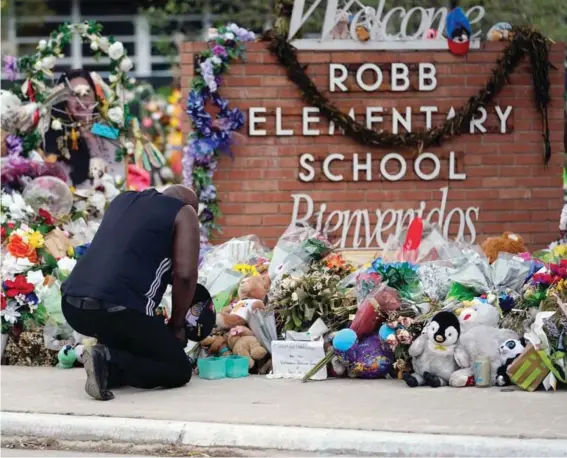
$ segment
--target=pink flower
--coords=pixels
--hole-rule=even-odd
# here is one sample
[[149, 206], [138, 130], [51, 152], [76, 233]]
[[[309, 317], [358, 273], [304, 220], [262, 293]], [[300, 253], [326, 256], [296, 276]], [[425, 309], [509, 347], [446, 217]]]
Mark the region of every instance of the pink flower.
[[151, 128], [153, 124], [153, 122], [151, 118], [145, 117], [142, 122], [143, 127], [147, 128]]

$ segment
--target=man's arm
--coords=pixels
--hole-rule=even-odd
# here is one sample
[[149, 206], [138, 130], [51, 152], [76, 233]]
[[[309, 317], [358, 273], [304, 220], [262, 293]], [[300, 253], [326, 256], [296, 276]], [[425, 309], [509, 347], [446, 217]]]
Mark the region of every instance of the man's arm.
[[194, 209], [187, 204], [181, 209], [176, 217], [174, 229], [172, 300], [172, 315], [170, 323], [177, 336], [185, 334], [185, 317], [192, 304], [198, 279], [198, 266], [200, 246], [200, 234], [198, 217]]

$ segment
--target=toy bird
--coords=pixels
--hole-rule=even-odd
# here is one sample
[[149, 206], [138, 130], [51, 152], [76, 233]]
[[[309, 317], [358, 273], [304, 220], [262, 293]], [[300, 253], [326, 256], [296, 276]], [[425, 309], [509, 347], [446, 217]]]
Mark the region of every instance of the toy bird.
[[462, 8], [458, 7], [458, 0], [452, 0], [451, 5], [451, 10], [447, 17], [446, 23], [447, 31], [448, 45], [450, 52], [456, 55], [464, 55], [468, 53], [470, 46], [470, 39], [472, 35], [472, 29], [470, 23], [465, 14]]

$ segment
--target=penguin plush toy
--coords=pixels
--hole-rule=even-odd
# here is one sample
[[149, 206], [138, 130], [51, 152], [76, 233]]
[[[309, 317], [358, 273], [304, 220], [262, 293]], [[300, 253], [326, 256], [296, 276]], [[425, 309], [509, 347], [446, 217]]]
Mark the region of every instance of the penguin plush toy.
[[456, 55], [464, 55], [468, 53], [470, 46], [470, 39], [472, 35], [472, 29], [470, 23], [461, 7], [457, 7], [458, 2], [454, 0], [451, 3], [451, 10], [448, 14], [446, 22], [448, 45], [450, 52]]
[[460, 336], [460, 326], [458, 318], [454, 313], [447, 311], [441, 311], [434, 316], [418, 338], [412, 343], [409, 349], [409, 354], [412, 358], [413, 373], [404, 375], [404, 380], [408, 386], [413, 387], [428, 385], [435, 388], [448, 385], [451, 374], [459, 368], [453, 355]]

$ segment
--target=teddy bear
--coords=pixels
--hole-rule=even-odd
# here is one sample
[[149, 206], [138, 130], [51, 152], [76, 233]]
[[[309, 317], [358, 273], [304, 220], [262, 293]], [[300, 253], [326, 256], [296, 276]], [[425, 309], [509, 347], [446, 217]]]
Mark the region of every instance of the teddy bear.
[[448, 384], [454, 387], [462, 387], [471, 385], [473, 378], [473, 362], [481, 357], [486, 357], [490, 360], [491, 374], [491, 384], [495, 385], [498, 369], [501, 365], [500, 356], [500, 346], [509, 339], [519, 339], [517, 333], [511, 330], [498, 328], [500, 316], [498, 308], [486, 301], [477, 298], [471, 301], [463, 302], [464, 307], [456, 310], [461, 328], [461, 335], [455, 351], [455, 359], [460, 368], [452, 374]]
[[349, 17], [346, 11], [343, 11], [339, 16], [336, 24], [331, 32], [331, 38], [334, 39], [341, 39], [341, 40], [349, 38]]
[[496, 24], [488, 31], [487, 36], [487, 41], [511, 41], [514, 35], [512, 31], [512, 26], [508, 23], [501, 22]]
[[520, 254], [528, 251], [523, 240], [519, 235], [508, 232], [505, 232], [502, 236], [496, 237], [490, 237], [483, 242], [482, 249], [491, 264], [496, 261], [499, 253], [504, 252], [512, 254]]
[[240, 356], [247, 357], [249, 361], [249, 369], [252, 369], [257, 361], [260, 361], [265, 358], [268, 353], [266, 349], [259, 342], [250, 329], [244, 326], [236, 326], [230, 330], [228, 337], [228, 344], [233, 353]]
[[207, 349], [208, 353], [215, 356], [220, 357], [225, 357], [229, 356], [233, 354], [229, 347], [228, 342], [228, 335], [223, 335], [209, 336], [202, 341], [201, 342], [201, 347]]
[[238, 290], [238, 301], [232, 306], [225, 307], [221, 312], [217, 314], [216, 324], [219, 329], [231, 329], [238, 326], [247, 326], [251, 311], [257, 309], [264, 310], [265, 306], [264, 302], [269, 286], [264, 276], [258, 276], [245, 277], [240, 284]]
[[460, 336], [461, 328], [459, 320], [453, 312], [447, 311], [442, 311], [435, 314], [422, 333], [411, 345], [409, 349], [409, 354], [412, 358], [413, 373], [404, 373], [403, 379], [409, 387], [428, 385], [435, 388], [448, 385], [451, 376], [459, 367], [455, 359], [455, 350]]

